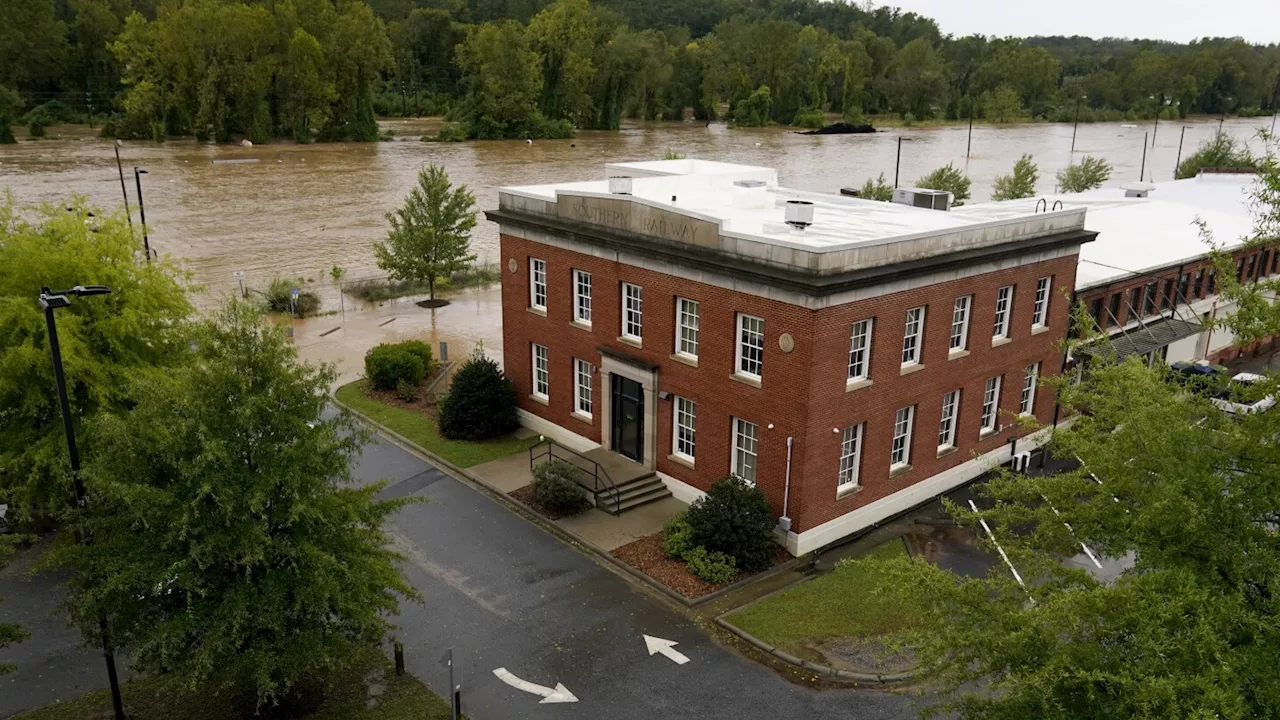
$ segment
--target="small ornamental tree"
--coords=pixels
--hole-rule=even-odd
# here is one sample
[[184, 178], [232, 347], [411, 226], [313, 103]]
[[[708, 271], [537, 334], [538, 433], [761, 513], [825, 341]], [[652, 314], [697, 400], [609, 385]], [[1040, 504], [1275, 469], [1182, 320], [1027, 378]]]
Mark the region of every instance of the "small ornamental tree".
[[995, 180], [992, 199], [996, 201], [1025, 198], [1033, 196], [1035, 192], [1035, 187], [1039, 177], [1038, 169], [1030, 154], [1024, 154], [1014, 165], [1012, 174], [999, 176]]
[[1101, 187], [1110, 177], [1113, 167], [1105, 160], [1091, 156], [1085, 156], [1080, 163], [1073, 163], [1057, 173], [1056, 177], [1061, 191], [1068, 193], [1077, 193]]
[[394, 279], [428, 286], [430, 299], [435, 301], [435, 288], [438, 281], [468, 267], [477, 257], [469, 251], [470, 234], [476, 223], [475, 198], [466, 186], [453, 187], [443, 167], [432, 164], [419, 172], [417, 185], [410, 193], [401, 208], [385, 216], [391, 225], [386, 241], [373, 244], [377, 265]]
[[709, 551], [720, 551], [735, 559], [737, 568], [748, 573], [768, 569], [779, 547], [773, 539], [774, 518], [767, 500], [758, 488], [735, 476], [729, 475], [715, 482], [704, 497], [694, 502], [688, 511], [687, 520], [691, 529], [690, 546], [703, 546]]
[[951, 164], [948, 163], [916, 181], [918, 187], [952, 192], [953, 198], [953, 206], [962, 206], [964, 201], [970, 198], [971, 180]]
[[163, 673], [185, 686], [257, 697], [259, 704], [290, 703], [293, 689], [344, 666], [386, 637], [400, 597], [419, 597], [404, 578], [383, 522], [408, 500], [375, 500], [384, 483], [357, 486], [350, 468], [368, 434], [348, 413], [326, 414], [336, 370], [302, 363], [281, 329], [265, 324], [251, 306], [234, 303], [197, 331], [195, 361], [175, 369], [144, 372], [137, 379], [136, 404], [130, 410], [101, 415], [91, 434], [98, 450], [86, 468], [85, 479], [92, 498], [86, 524], [94, 542], [88, 546], [66, 542], [50, 553], [52, 563], [75, 571], [68, 606], [86, 638], [97, 637], [99, 618], [106, 618], [113, 642], [141, 672]]
[[863, 199], [887, 202], [892, 200], [893, 194], [893, 187], [886, 182], [884, 174], [880, 173], [877, 179], [873, 180], [868, 178], [859, 191], [858, 196]]
[[441, 403], [439, 420], [441, 433], [447, 438], [461, 440], [486, 440], [513, 432], [520, 425], [516, 409], [517, 394], [511, 380], [504, 375], [495, 361], [477, 353], [464, 363], [454, 376], [449, 393]]

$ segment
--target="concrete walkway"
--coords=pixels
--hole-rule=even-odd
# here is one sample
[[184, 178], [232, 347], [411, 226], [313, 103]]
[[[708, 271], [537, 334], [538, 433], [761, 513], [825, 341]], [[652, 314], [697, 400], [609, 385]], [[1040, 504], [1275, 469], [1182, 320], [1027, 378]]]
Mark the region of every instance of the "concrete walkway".
[[[577, 515], [553, 522], [607, 552], [649, 535], [660, 532], [669, 519], [688, 506], [671, 496], [627, 511], [615, 516], [593, 507]], [[469, 472], [487, 484], [508, 494], [532, 483], [533, 477], [527, 453], [520, 453], [469, 468]]]

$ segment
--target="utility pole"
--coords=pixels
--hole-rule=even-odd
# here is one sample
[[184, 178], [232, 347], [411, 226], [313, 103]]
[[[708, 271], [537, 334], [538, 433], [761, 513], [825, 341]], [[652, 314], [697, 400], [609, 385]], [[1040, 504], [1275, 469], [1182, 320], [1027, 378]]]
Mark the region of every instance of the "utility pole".
[[973, 124], [973, 113], [974, 113], [972, 96], [970, 94], [969, 99], [969, 108], [968, 139], [966, 151], [966, 161], [970, 158]]
[[1145, 172], [1145, 162], [1147, 154], [1147, 144], [1148, 134], [1144, 133], [1143, 153], [1142, 158], [1142, 163], [1140, 171], [1140, 176], [1139, 180], [1140, 182], [1144, 180]]
[[120, 141], [118, 138], [114, 143], [115, 158], [116, 158], [121, 189], [132, 239], [133, 236], [133, 229], [131, 213], [128, 200], [127, 193], [119, 151]]
[[1176, 160], [1175, 163], [1175, 179], [1177, 179], [1178, 168], [1180, 164], [1180, 158], [1183, 147], [1183, 142], [1185, 138], [1185, 134], [1186, 126], [1182, 126]]
[[897, 140], [897, 158], [895, 164], [895, 174], [894, 189], [898, 188], [899, 182], [899, 174], [901, 154], [902, 138], [900, 135]]
[[141, 183], [140, 178], [141, 174], [147, 174], [147, 170], [139, 168], [135, 165], [134, 170], [136, 186], [138, 197], [138, 202], [140, 209], [140, 218], [144, 239], [144, 248], [148, 265], [151, 263], [151, 253], [146, 222]]
[[1081, 103], [1083, 97], [1078, 97], [1075, 112], [1075, 117], [1073, 123], [1073, 132], [1071, 146], [1071, 154], [1073, 155], [1076, 142], [1076, 138], [1078, 126], [1078, 121]]

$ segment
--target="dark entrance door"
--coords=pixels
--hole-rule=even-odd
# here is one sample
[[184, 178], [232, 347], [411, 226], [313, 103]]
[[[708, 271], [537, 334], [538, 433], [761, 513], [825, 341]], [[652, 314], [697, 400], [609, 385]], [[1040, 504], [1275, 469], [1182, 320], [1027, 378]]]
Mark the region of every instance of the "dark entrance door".
[[616, 374], [611, 374], [612, 402], [612, 450], [638, 463], [643, 463], [643, 391], [640, 383]]

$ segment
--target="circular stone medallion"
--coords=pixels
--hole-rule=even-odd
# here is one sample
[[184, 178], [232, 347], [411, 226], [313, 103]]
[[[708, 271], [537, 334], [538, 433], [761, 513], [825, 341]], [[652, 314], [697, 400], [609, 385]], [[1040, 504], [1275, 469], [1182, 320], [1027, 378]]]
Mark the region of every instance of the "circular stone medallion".
[[788, 333], [783, 333], [779, 338], [778, 344], [783, 353], [790, 353], [794, 348], [794, 338]]

